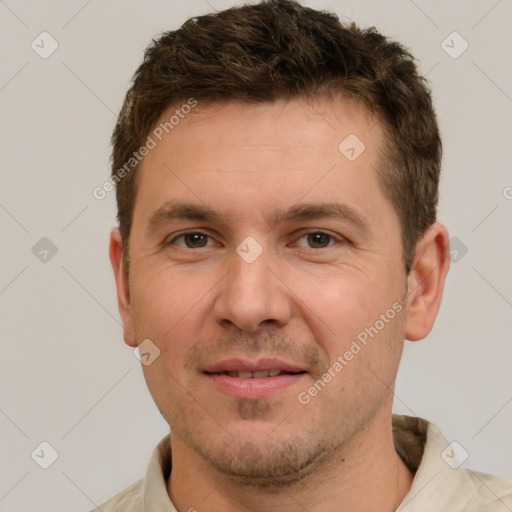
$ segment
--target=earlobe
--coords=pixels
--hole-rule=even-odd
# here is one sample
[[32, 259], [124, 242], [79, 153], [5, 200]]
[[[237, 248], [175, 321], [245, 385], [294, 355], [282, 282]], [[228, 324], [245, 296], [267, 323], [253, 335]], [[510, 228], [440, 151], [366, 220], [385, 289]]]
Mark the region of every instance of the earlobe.
[[433, 327], [441, 302], [445, 281], [450, 264], [449, 253], [449, 236], [446, 227], [439, 223], [435, 223], [428, 227], [423, 236], [416, 246], [416, 255], [414, 264], [408, 279], [408, 316], [405, 336], [407, 340], [414, 341], [420, 340], [426, 337]]
[[123, 262], [122, 243], [121, 235], [119, 229], [115, 228], [110, 232], [109, 255], [116, 283], [118, 306], [119, 311], [123, 325], [123, 335], [125, 343], [130, 346], [136, 347], [137, 345], [133, 321], [131, 311], [131, 300], [128, 275]]

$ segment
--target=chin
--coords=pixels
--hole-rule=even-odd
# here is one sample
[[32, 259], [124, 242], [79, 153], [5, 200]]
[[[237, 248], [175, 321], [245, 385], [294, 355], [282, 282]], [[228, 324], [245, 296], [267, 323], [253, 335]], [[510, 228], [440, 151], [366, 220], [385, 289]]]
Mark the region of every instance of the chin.
[[[226, 434], [226, 439], [220, 443], [218, 437], [214, 439], [199, 438], [186, 440], [187, 444], [200, 456], [206, 461], [221, 475], [235, 485], [276, 492], [283, 489], [297, 484], [324, 466], [328, 459], [333, 457], [334, 447], [323, 443], [317, 439], [305, 439], [303, 435], [294, 438], [287, 435], [286, 440], [275, 435], [271, 440], [268, 428], [264, 432], [257, 428], [248, 430], [247, 423], [238, 436]], [[273, 430], [277, 430], [274, 424]]]

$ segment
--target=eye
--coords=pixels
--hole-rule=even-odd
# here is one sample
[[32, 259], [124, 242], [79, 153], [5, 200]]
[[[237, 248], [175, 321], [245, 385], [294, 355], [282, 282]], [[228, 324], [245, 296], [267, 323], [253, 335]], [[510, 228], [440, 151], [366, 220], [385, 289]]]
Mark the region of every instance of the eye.
[[306, 247], [316, 249], [320, 249], [328, 247], [332, 245], [337, 241], [341, 241], [341, 239], [323, 231], [312, 231], [301, 235], [298, 240], [306, 238], [306, 243], [309, 245], [305, 245], [298, 243], [296, 244], [302, 247]]
[[[296, 243], [299, 246], [314, 249], [321, 249], [329, 247], [338, 242], [344, 241], [342, 237], [338, 237], [323, 231], [310, 231], [299, 236]], [[192, 231], [179, 234], [168, 242], [169, 245], [177, 245], [184, 248], [191, 249], [197, 249], [209, 246], [216, 245], [216, 242], [207, 234], [197, 231]], [[305, 239], [305, 243], [300, 241]]]
[[[174, 244], [183, 247], [191, 249], [207, 247], [209, 239], [213, 243], [211, 237], [201, 232], [194, 231], [180, 234], [168, 242], [168, 244]], [[177, 243], [178, 240], [182, 240], [184, 243]]]

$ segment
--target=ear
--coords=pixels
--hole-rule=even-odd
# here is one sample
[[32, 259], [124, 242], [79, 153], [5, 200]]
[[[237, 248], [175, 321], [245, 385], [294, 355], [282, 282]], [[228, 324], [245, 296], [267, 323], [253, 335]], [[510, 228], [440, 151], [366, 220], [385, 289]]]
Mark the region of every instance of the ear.
[[133, 348], [137, 346], [135, 333], [131, 310], [129, 282], [128, 274], [123, 263], [122, 252], [122, 239], [119, 229], [115, 228], [110, 233], [109, 254], [111, 263], [113, 270], [116, 283], [118, 306], [119, 311], [123, 325], [123, 335], [125, 343]]
[[449, 249], [449, 235], [445, 226], [439, 223], [435, 223], [428, 227], [423, 236], [416, 246], [416, 254], [414, 263], [408, 278], [408, 313], [405, 339], [412, 341], [421, 340], [427, 336], [432, 328], [440, 306], [446, 277], [450, 266]]

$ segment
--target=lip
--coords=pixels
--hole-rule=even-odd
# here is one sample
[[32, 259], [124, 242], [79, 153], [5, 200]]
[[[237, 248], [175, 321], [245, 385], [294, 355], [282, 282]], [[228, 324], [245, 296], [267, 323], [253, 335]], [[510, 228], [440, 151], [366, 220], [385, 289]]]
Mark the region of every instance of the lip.
[[[228, 394], [237, 398], [254, 399], [263, 399], [268, 398], [296, 384], [307, 376], [306, 370], [296, 365], [273, 358], [263, 358], [256, 361], [250, 361], [238, 358], [234, 358], [217, 362], [207, 367], [203, 373], [217, 389], [224, 393]], [[251, 378], [241, 378], [233, 377], [221, 372], [238, 371], [249, 371], [251, 372], [269, 370], [280, 370], [290, 372], [303, 372], [305, 373], [285, 374], [271, 377]]]
[[204, 369], [204, 372], [211, 374], [229, 371], [252, 371], [250, 372], [261, 371], [280, 370], [290, 372], [302, 372], [307, 371], [303, 368], [276, 358], [262, 358], [255, 361], [250, 361], [240, 358], [230, 358], [210, 365]]

